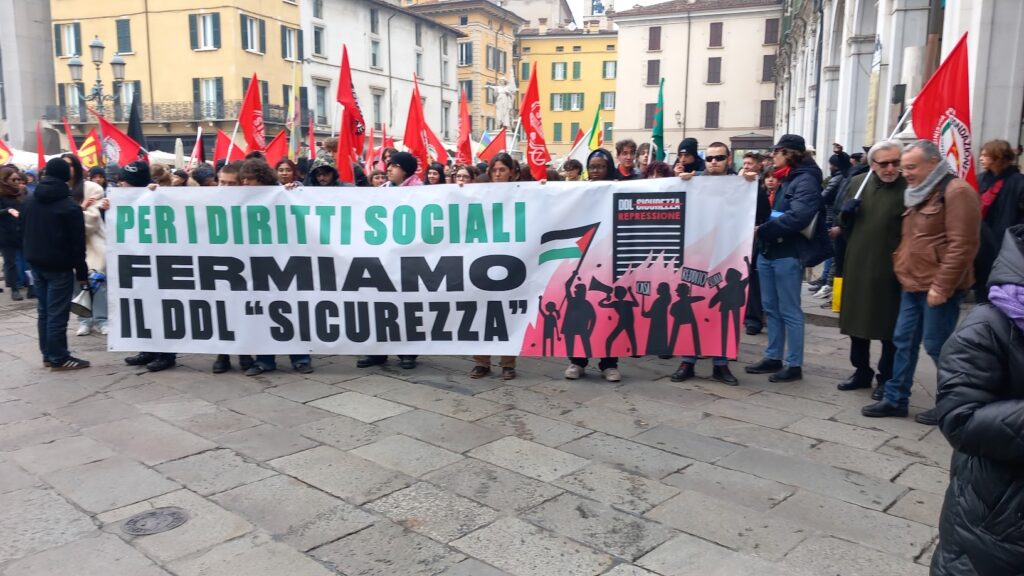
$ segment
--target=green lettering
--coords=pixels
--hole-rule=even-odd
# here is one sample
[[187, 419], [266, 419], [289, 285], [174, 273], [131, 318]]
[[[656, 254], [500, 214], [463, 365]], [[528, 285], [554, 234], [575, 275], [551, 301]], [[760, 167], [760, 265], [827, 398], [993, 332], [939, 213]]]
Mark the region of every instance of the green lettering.
[[352, 211], [351, 206], [341, 206], [340, 231], [340, 244], [345, 245], [351, 245], [351, 227]]
[[269, 208], [261, 205], [248, 205], [246, 208], [246, 220], [248, 224], [248, 244], [271, 244], [273, 239], [271, 231], [270, 221], [271, 215]]
[[426, 244], [438, 244], [442, 242], [444, 238], [444, 230], [442, 226], [435, 226], [431, 224], [435, 221], [443, 219], [443, 210], [441, 206], [436, 204], [429, 204], [424, 206], [421, 212], [421, 225], [423, 240]]
[[221, 206], [207, 206], [207, 226], [210, 244], [226, 244], [228, 240], [227, 213], [225, 208]]
[[195, 244], [198, 242], [196, 221], [195, 220], [195, 207], [190, 205], [185, 207], [188, 242], [191, 244]]
[[169, 243], [173, 244], [177, 243], [176, 236], [176, 232], [174, 224], [175, 216], [173, 208], [166, 206], [157, 206], [154, 208], [156, 221], [157, 243]]
[[152, 236], [149, 230], [151, 227], [150, 212], [151, 214], [151, 206], [138, 206], [138, 242], [144, 244], [152, 243]]
[[400, 245], [410, 245], [415, 239], [416, 230], [415, 221], [415, 211], [411, 206], [405, 205], [400, 205], [395, 210], [393, 216], [393, 232], [395, 242]]
[[487, 235], [486, 220], [482, 205], [478, 203], [473, 203], [468, 205], [467, 212], [467, 222], [465, 239], [466, 243], [488, 243]]
[[126, 230], [133, 228], [135, 223], [134, 212], [131, 206], [116, 206], [116, 220], [117, 224], [116, 233], [117, 243], [125, 243]]
[[296, 234], [297, 244], [307, 244], [306, 223], [306, 219], [310, 213], [310, 209], [309, 206], [301, 205], [291, 205], [291, 213], [295, 216]]
[[380, 220], [387, 217], [387, 209], [383, 206], [375, 205], [367, 208], [365, 214], [367, 226], [371, 229], [364, 232], [364, 237], [367, 243], [371, 245], [381, 245], [386, 241], [387, 235], [387, 226]]
[[462, 242], [461, 241], [460, 204], [449, 204], [449, 233], [450, 243], [455, 244]]
[[526, 202], [515, 202], [515, 242], [526, 242]]
[[499, 203], [492, 204], [492, 226], [493, 230], [492, 235], [492, 241], [498, 243], [510, 242], [510, 234], [504, 230], [503, 213], [504, 204]]
[[275, 207], [277, 235], [277, 244], [288, 244], [288, 231], [286, 215], [287, 209], [285, 205], [277, 205]]
[[320, 244], [325, 245], [330, 244], [331, 226], [331, 220], [336, 212], [335, 206], [317, 206], [315, 209], [316, 214], [320, 219], [320, 233], [319, 238]]
[[235, 244], [243, 244], [244, 240], [243, 235], [243, 223], [241, 206], [230, 206], [231, 216], [232, 232]]

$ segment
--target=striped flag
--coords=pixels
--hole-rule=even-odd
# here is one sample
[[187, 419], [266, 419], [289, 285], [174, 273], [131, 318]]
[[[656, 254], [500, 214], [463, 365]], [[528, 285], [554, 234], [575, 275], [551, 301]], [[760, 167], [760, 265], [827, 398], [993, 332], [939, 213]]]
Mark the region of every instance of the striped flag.
[[593, 240], [600, 222], [574, 228], [546, 232], [541, 237], [541, 244], [546, 250], [539, 255], [539, 264], [554, 260], [580, 258], [586, 254]]

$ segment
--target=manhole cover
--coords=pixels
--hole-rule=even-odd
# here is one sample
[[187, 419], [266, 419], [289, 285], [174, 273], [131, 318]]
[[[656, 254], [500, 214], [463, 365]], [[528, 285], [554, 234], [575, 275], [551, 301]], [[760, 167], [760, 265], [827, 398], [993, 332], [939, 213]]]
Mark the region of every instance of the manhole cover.
[[131, 535], [150, 535], [165, 532], [178, 527], [188, 521], [188, 515], [183, 509], [175, 507], [164, 507], [137, 514], [126, 520], [122, 526], [122, 531]]

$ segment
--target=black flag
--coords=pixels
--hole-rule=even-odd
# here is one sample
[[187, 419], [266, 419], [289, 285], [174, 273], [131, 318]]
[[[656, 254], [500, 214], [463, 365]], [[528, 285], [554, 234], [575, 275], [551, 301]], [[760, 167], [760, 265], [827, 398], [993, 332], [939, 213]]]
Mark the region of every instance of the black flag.
[[142, 149], [139, 154], [148, 154], [148, 147], [142, 127], [142, 115], [141, 102], [137, 91], [133, 91], [130, 115], [128, 124], [127, 135], [140, 145]]

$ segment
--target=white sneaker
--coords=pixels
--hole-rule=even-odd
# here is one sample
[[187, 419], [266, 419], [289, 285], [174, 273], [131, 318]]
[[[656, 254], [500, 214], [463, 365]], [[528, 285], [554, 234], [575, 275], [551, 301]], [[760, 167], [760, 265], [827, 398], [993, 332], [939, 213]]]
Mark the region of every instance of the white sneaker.
[[81, 324], [76, 332], [76, 336], [88, 336], [91, 332], [91, 327], [87, 324]]
[[829, 298], [832, 294], [832, 287], [828, 285], [824, 285], [814, 294], [814, 298], [821, 299]]
[[109, 330], [108, 325], [104, 324], [100, 326], [99, 331], [100, 334], [105, 336], [109, 334]]
[[570, 366], [566, 369], [564, 374], [566, 379], [574, 380], [578, 379], [583, 376], [584, 372], [584, 368], [580, 366], [574, 364], [570, 364]]
[[621, 374], [617, 368], [608, 368], [603, 370], [602, 371], [602, 376], [606, 381], [613, 382], [619, 382], [621, 379]]

